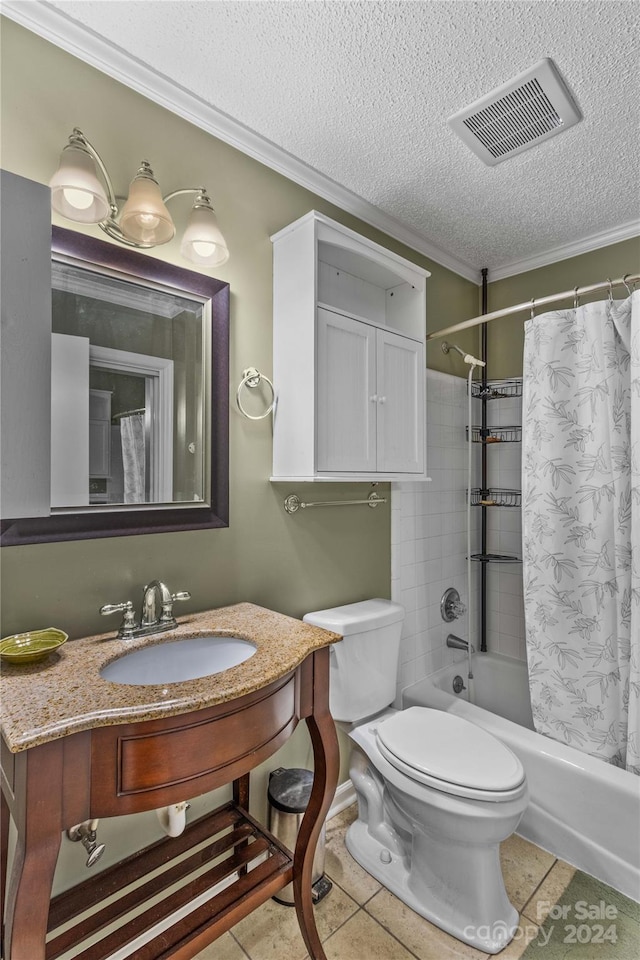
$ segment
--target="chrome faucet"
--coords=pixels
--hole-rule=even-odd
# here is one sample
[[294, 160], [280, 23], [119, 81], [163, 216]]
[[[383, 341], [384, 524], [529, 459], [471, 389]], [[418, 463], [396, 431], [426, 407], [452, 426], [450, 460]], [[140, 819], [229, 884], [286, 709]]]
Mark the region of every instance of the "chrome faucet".
[[466, 611], [466, 607], [462, 602], [458, 591], [453, 587], [449, 587], [443, 594], [441, 598], [440, 605], [441, 617], [446, 622], [451, 622], [456, 619], [463, 616]]
[[[154, 579], [151, 583], [145, 586], [143, 590], [142, 612], [141, 623], [142, 627], [155, 625], [171, 621], [175, 622], [172, 613], [172, 596], [168, 588], [164, 582]], [[159, 599], [162, 611], [160, 618], [158, 615], [158, 601]]]
[[[468, 641], [453, 634], [448, 634], [446, 641], [446, 647], [468, 651], [469, 649], [469, 645]], [[475, 648], [472, 643], [470, 648], [472, 653], [476, 652]]]
[[[177, 622], [173, 614], [173, 603], [189, 600], [191, 596], [189, 592], [183, 591], [172, 594], [164, 582], [154, 579], [143, 589], [142, 614], [140, 624], [136, 620], [131, 600], [121, 603], [103, 605], [99, 611], [101, 615], [110, 615], [116, 612], [123, 612], [123, 621], [116, 636], [121, 639], [129, 639], [166, 631], [177, 627]], [[160, 606], [161, 613], [157, 614]]]

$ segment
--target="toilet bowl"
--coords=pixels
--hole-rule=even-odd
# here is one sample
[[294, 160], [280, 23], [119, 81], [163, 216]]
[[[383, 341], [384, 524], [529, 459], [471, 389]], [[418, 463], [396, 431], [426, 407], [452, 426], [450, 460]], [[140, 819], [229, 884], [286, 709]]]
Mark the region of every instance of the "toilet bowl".
[[330, 708], [335, 719], [346, 727], [352, 744], [350, 774], [358, 800], [358, 818], [347, 831], [346, 846], [356, 861], [408, 906], [450, 934], [486, 953], [498, 953], [513, 938], [519, 916], [506, 895], [499, 861], [499, 844], [514, 832], [529, 800], [525, 776], [520, 760], [494, 736], [456, 715], [417, 706], [401, 711], [388, 708], [394, 696], [403, 609], [399, 605], [375, 599], [306, 615], [304, 620], [341, 634], [344, 639], [331, 648]]

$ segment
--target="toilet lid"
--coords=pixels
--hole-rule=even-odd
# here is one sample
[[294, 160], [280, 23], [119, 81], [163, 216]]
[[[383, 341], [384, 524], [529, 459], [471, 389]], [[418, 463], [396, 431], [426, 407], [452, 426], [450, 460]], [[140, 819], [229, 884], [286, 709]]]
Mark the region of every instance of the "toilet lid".
[[398, 712], [380, 724], [377, 730], [378, 743], [382, 753], [390, 762], [399, 761], [398, 767], [411, 775], [412, 770], [421, 775], [443, 782], [441, 789], [447, 791], [447, 785], [489, 792], [504, 792], [518, 787], [524, 781], [524, 770], [520, 761], [510, 749], [491, 734], [462, 717], [439, 710], [421, 707], [412, 707]]

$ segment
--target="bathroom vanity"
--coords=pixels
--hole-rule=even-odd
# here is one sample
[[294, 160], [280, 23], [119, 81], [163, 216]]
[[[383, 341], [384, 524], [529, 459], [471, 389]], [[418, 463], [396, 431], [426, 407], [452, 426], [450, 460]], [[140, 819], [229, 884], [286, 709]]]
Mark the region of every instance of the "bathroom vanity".
[[[248, 603], [190, 616], [170, 633], [123, 642], [108, 634], [70, 642], [39, 664], [2, 668], [2, 877], [4, 898], [10, 813], [17, 829], [17, 844], [6, 899], [5, 960], [51, 960], [87, 940], [78, 956], [84, 960], [108, 960], [126, 946], [137, 960], [189, 959], [284, 886], [293, 881], [296, 910], [307, 949], [314, 960], [325, 960], [312, 909], [311, 878], [315, 847], [337, 783], [339, 761], [337, 740], [328, 704], [329, 647], [339, 636]], [[86, 820], [152, 810], [203, 794], [233, 782], [233, 800], [190, 824], [179, 837], [161, 839], [51, 900], [52, 883], [63, 831]], [[311, 797], [293, 854], [249, 814], [249, 772], [281, 747], [304, 718], [313, 744], [315, 774]], [[241, 637], [256, 645], [256, 653], [241, 664], [211, 676], [163, 685], [132, 685], [107, 681], [99, 674], [106, 664], [137, 648], [205, 635]]]

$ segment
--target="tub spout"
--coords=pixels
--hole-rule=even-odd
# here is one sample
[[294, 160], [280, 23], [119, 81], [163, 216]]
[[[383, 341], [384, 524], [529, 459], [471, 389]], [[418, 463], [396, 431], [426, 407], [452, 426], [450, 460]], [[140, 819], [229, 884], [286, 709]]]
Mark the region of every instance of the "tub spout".
[[[469, 647], [468, 641], [453, 634], [448, 634], [446, 641], [446, 647], [468, 651]], [[471, 643], [471, 652], [475, 654], [475, 647]]]

